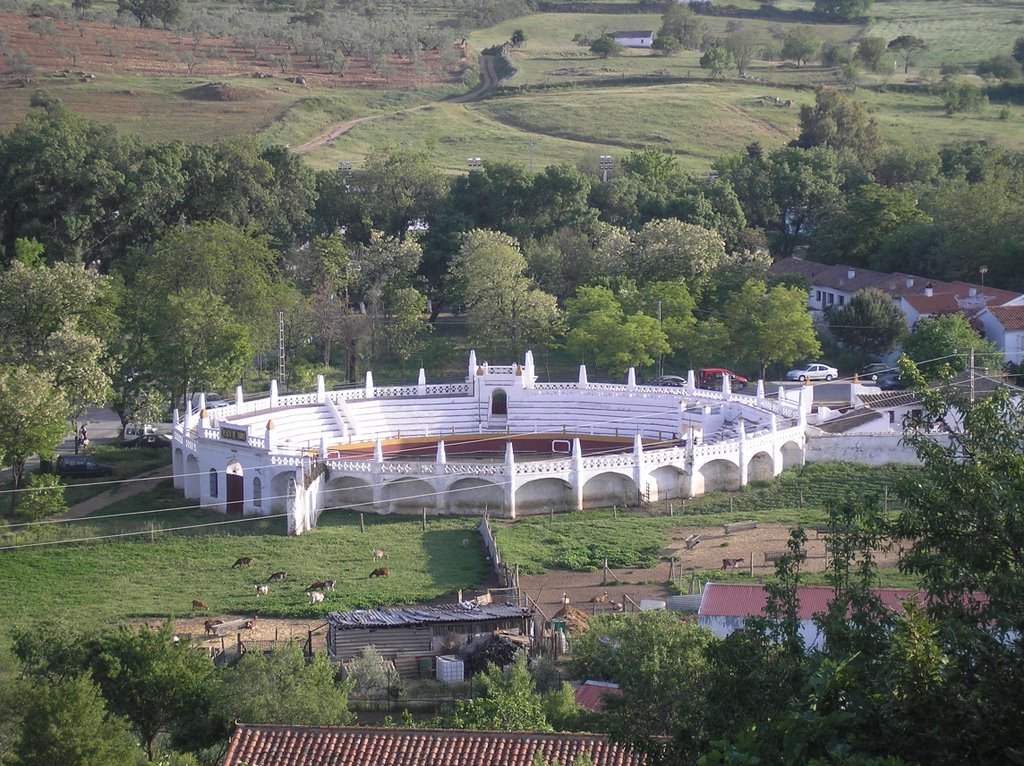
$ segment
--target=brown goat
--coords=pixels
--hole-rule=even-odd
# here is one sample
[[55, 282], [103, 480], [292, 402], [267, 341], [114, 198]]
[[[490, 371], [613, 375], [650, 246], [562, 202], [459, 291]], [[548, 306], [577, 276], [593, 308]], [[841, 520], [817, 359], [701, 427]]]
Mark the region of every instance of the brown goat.
[[390, 574], [390, 568], [387, 567], [375, 568], [370, 574], [368, 578], [381, 577], [388, 577]]

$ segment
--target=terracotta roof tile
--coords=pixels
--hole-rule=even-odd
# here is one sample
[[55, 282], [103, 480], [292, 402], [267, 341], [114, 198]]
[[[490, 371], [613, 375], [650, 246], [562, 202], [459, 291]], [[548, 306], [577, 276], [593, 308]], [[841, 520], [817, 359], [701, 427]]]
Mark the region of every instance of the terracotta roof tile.
[[575, 698], [576, 704], [596, 712], [604, 712], [604, 696], [621, 696], [622, 692], [617, 684], [606, 682], [588, 680], [576, 691]]
[[595, 766], [641, 766], [646, 762], [642, 756], [612, 742], [606, 736], [589, 734], [399, 729], [262, 725], [238, 723], [221, 766], [391, 766], [531, 766], [535, 753], [541, 752], [545, 758], [569, 766], [580, 754], [587, 754]]
[[1024, 306], [1020, 305], [1015, 305], [1011, 306], [989, 306], [989, 311], [1006, 331], [1015, 331], [1024, 330]]
[[[705, 587], [699, 617], [749, 617], [762, 615], [767, 601], [767, 591], [759, 585], [731, 584], [709, 582]], [[800, 619], [810, 619], [816, 614], [824, 613], [835, 594], [834, 588], [818, 586], [805, 586], [797, 589], [797, 595], [799, 600], [798, 615]], [[924, 597], [921, 592], [903, 589], [873, 589], [873, 592], [888, 610], [902, 610], [902, 602], [911, 599], [920, 603]]]

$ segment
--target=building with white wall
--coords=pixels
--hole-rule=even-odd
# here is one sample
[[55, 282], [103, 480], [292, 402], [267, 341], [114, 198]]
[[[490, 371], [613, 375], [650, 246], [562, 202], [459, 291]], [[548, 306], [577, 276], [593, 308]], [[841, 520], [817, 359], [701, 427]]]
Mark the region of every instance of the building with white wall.
[[471, 352], [465, 382], [427, 385], [423, 369], [415, 385], [378, 387], [369, 372], [364, 386], [327, 392], [321, 376], [315, 392], [280, 396], [274, 383], [268, 396], [246, 401], [238, 388], [234, 403], [211, 412], [203, 406], [175, 414], [173, 433], [174, 483], [185, 496], [231, 516], [283, 514], [292, 534], [312, 529], [324, 509], [351, 508], [381, 513], [488, 514], [506, 517], [689, 497], [709, 491], [737, 489], [751, 481], [766, 480], [804, 462], [806, 417], [810, 407], [810, 390], [768, 398], [760, 381], [753, 395], [698, 389], [692, 370], [684, 387], [638, 385], [631, 369], [624, 384], [590, 383], [583, 365], [575, 382], [538, 382], [530, 351], [522, 363], [498, 366], [480, 363]]

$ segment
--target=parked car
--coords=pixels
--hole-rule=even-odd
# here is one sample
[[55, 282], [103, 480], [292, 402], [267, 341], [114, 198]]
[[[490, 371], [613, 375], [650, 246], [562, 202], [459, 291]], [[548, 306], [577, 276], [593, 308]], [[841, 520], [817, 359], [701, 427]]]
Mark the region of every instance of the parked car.
[[740, 389], [745, 387], [748, 383], [748, 379], [724, 368], [707, 368], [699, 371], [698, 380], [698, 385], [702, 388], [708, 389], [721, 390], [724, 376], [729, 376], [730, 380], [730, 387], [733, 389]]
[[123, 435], [125, 440], [133, 439], [143, 436], [157, 433], [158, 429], [154, 424], [146, 424], [130, 423], [125, 425]]
[[164, 448], [170, 446], [172, 439], [168, 434], [148, 433], [125, 439], [120, 442], [119, 446], [127, 448], [134, 448], [138, 447], [147, 448]]
[[830, 381], [838, 377], [839, 373], [836, 368], [820, 363], [809, 363], [799, 367], [788, 371], [786, 375], [787, 379], [796, 381], [819, 380]]
[[899, 390], [905, 388], [897, 371], [893, 370], [889, 370], [879, 374], [875, 382], [880, 390]]
[[863, 381], [876, 381], [880, 374], [893, 370], [892, 365], [881, 363], [873, 363], [865, 366], [858, 371], [859, 378]]
[[113, 474], [113, 467], [108, 465], [99, 463], [93, 458], [82, 455], [62, 455], [57, 458], [56, 472], [59, 476], [67, 478], [105, 476]]
[[683, 387], [687, 385], [687, 379], [682, 377], [673, 375], [665, 375], [651, 381], [650, 385], [657, 386], [662, 386]]

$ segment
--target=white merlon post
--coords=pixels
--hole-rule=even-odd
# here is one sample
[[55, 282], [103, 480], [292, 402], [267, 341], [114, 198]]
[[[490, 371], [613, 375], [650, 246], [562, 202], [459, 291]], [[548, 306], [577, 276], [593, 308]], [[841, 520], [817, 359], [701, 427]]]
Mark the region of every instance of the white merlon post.
[[244, 395], [243, 390], [241, 385], [237, 385], [235, 389], [235, 403], [236, 407], [240, 407], [244, 401]]
[[813, 389], [809, 386], [802, 386], [799, 390], [799, 397], [798, 401], [799, 407], [798, 425], [804, 428], [807, 424], [808, 416], [813, 398]]
[[771, 433], [774, 434], [777, 432], [778, 424], [777, 414], [773, 413], [771, 415]]
[[445, 467], [447, 463], [447, 459], [445, 446], [445, 442], [442, 440], [438, 442], [436, 454], [435, 467], [435, 472], [442, 476], [445, 472]]
[[745, 486], [748, 482], [748, 472], [746, 454], [747, 450], [746, 445], [746, 430], [744, 422], [741, 416], [738, 422], [738, 454], [740, 478], [740, 487]]
[[536, 377], [534, 356], [532, 350], [527, 350], [525, 354], [525, 365], [523, 387], [526, 388], [532, 388]]
[[205, 392], [200, 392], [199, 397], [198, 406], [196, 412], [200, 412], [206, 408], [206, 397]]
[[572, 450], [572, 486], [574, 497], [574, 509], [577, 511], [583, 511], [583, 454], [580, 440], [578, 437], [573, 439]]
[[319, 404], [323, 404], [326, 399], [326, 388], [324, 374], [318, 374], [316, 381], [317, 389], [316, 400]]
[[582, 389], [586, 389], [589, 385], [587, 373], [587, 369], [585, 364], [581, 364], [579, 368], [578, 388]]
[[373, 398], [374, 394], [374, 387], [372, 371], [367, 370], [365, 376], [365, 390], [364, 392], [365, 398]]
[[687, 373], [687, 377], [686, 388], [687, 392], [690, 396], [694, 396], [696, 392], [696, 378], [694, 370], [690, 369]]
[[325, 435], [321, 434], [320, 440], [319, 451], [319, 458], [321, 462], [326, 461], [328, 454], [328, 447], [327, 440]]
[[172, 415], [172, 422], [175, 429], [180, 423], [180, 419], [178, 407], [174, 407]]
[[374, 452], [374, 463], [380, 464], [384, 462], [384, 456], [382, 439], [378, 436], [375, 441]]
[[210, 417], [208, 412], [205, 408], [199, 411], [199, 420], [200, 430], [199, 435], [205, 437], [205, 430], [210, 428]]
[[275, 409], [278, 405], [278, 382], [276, 379], [272, 379], [270, 383], [270, 407]]
[[777, 389], [777, 401], [780, 403], [787, 402], [788, 400], [786, 396], [784, 386], [779, 385]]
[[266, 423], [265, 437], [266, 449], [269, 452], [276, 451], [275, 425], [272, 419]]
[[193, 426], [193, 411], [192, 413], [191, 403], [185, 402], [184, 425], [184, 431], [186, 436], [190, 434]]
[[419, 371], [417, 385], [417, 392], [419, 396], [426, 396], [426, 383], [425, 372], [424, 368], [420, 368]]
[[634, 478], [637, 494], [637, 506], [641, 505], [641, 501], [643, 496], [644, 462], [644, 453], [641, 433], [638, 432], [635, 436], [634, 441]]
[[764, 383], [763, 379], [758, 379], [756, 389], [756, 399], [758, 404], [762, 404], [764, 400], [765, 396], [765, 390]]
[[631, 389], [636, 388], [636, 375], [634, 367], [629, 367], [627, 374], [627, 387]]
[[516, 519], [515, 494], [515, 490], [516, 484], [515, 479], [516, 469], [513, 446], [511, 441], [508, 441], [506, 446], [505, 463], [505, 474], [507, 478], [507, 483], [505, 486], [505, 506], [508, 517], [512, 519]]
[[475, 350], [471, 350], [469, 354], [468, 373], [467, 382], [472, 382], [475, 378], [478, 364]]
[[722, 390], [723, 398], [728, 399], [731, 395], [731, 376], [727, 374], [722, 374]]

